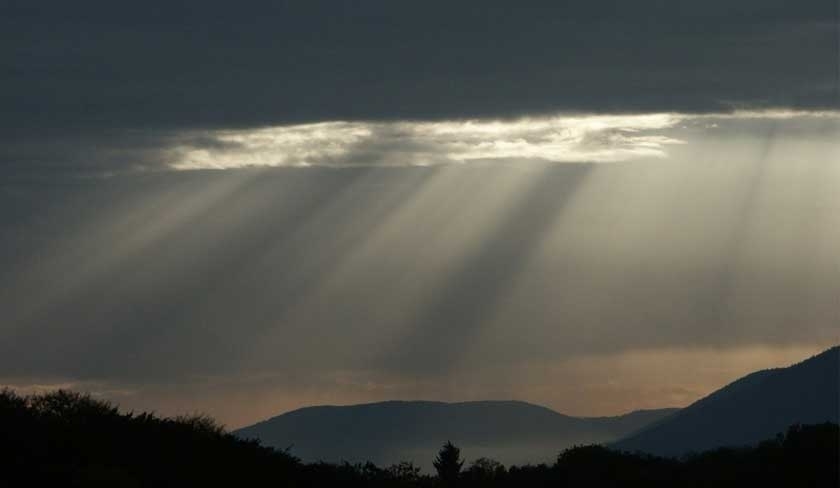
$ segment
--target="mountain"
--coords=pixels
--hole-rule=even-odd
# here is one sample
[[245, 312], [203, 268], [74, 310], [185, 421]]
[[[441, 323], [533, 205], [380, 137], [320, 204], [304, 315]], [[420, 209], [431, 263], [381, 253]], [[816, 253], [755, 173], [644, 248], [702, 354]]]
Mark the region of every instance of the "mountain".
[[840, 345], [790, 367], [760, 371], [746, 376], [713, 393], [663, 420], [617, 442], [612, 447], [623, 450], [645, 452], [658, 455], [675, 456], [725, 446], [741, 446], [755, 443], [784, 431], [792, 424], [811, 424], [825, 422], [838, 423], [840, 415]]
[[481, 457], [490, 457], [506, 464], [551, 462], [562, 449], [578, 444], [613, 441], [672, 414], [676, 409], [638, 411], [615, 417], [578, 418], [563, 415], [544, 407], [517, 401], [483, 401], [456, 403], [421, 401], [390, 401], [350, 406], [317, 406], [298, 409], [233, 432], [241, 438], [257, 438], [265, 445], [282, 449], [289, 448], [289, 452], [305, 461], [354, 462], [372, 461], [381, 466], [408, 460], [429, 471], [433, 459], [443, 443], [449, 439], [462, 449], [462, 457], [471, 460]]

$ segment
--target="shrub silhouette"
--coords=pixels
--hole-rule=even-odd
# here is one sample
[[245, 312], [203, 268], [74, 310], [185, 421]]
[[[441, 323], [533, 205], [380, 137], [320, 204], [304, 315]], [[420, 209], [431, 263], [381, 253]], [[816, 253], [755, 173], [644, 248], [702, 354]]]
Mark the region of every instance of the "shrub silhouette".
[[421, 478], [421, 468], [415, 465], [411, 462], [404, 461], [386, 468], [386, 472], [389, 478], [394, 482], [394, 486], [414, 486]]
[[508, 472], [501, 463], [495, 460], [484, 457], [480, 457], [472, 462], [462, 475], [465, 485], [470, 486], [498, 486], [505, 478]]

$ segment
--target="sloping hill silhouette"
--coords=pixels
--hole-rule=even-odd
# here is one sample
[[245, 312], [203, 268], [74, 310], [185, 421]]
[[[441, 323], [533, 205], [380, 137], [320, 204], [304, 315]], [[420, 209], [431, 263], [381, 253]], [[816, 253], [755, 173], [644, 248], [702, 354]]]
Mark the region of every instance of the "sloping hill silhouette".
[[265, 445], [284, 449], [306, 461], [353, 462], [372, 461], [383, 466], [409, 459], [429, 470], [431, 461], [443, 442], [450, 440], [461, 447], [468, 458], [491, 457], [507, 464], [550, 461], [563, 449], [572, 445], [612, 441], [672, 414], [676, 409], [639, 411], [616, 417], [579, 418], [563, 415], [544, 407], [517, 401], [483, 401], [456, 403], [421, 401], [390, 401], [386, 402], [347, 406], [321, 406], [301, 408], [233, 432], [243, 438], [257, 438]]
[[725, 446], [740, 446], [752, 444], [781, 432], [793, 424], [837, 423], [840, 416], [840, 346], [836, 346], [820, 354], [790, 367], [759, 371], [746, 376], [713, 393], [663, 420], [623, 439], [611, 446], [618, 449], [645, 452], [658, 455], [673, 456]]
[[22, 486], [129, 487], [154, 486], [256, 486], [270, 479], [278, 479], [274, 486], [288, 486], [287, 479], [293, 478], [300, 469], [298, 461], [289, 455], [232, 436], [207, 416], [164, 418], [151, 413], [123, 413], [114, 405], [87, 395], [63, 390], [30, 396], [20, 396], [10, 390], [1, 389], [0, 394], [0, 487]]

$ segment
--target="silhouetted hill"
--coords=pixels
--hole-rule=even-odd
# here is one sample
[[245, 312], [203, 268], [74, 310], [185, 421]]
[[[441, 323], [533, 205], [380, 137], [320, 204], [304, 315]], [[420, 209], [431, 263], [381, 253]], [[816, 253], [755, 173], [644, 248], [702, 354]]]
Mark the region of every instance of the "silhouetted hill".
[[837, 423], [840, 416], [840, 347], [836, 346], [818, 355], [790, 367], [760, 371], [746, 376], [711, 394], [658, 423], [625, 438], [613, 445], [617, 449], [646, 452], [658, 455], [673, 456], [725, 446], [740, 446], [752, 444], [775, 435], [793, 424]]
[[377, 464], [386, 465], [405, 460], [413, 461], [426, 469], [443, 442], [450, 440], [464, 449], [470, 459], [481, 457], [495, 458], [505, 464], [551, 461], [562, 450], [575, 444], [586, 444], [612, 441], [672, 414], [676, 409], [639, 411], [616, 417], [580, 418], [563, 415], [544, 407], [517, 401], [483, 401], [456, 403], [421, 401], [391, 401], [350, 406], [321, 406], [302, 408], [235, 431], [239, 437], [259, 439], [263, 444], [283, 449], [290, 447], [289, 452], [305, 461], [341, 461], [360, 462], [369, 460]]
[[21, 396], [3, 389], [0, 393], [0, 487], [29, 486], [112, 487], [169, 486], [249, 486], [267, 479], [276, 479], [274, 486], [287, 486], [300, 470], [299, 462], [287, 454], [262, 447], [257, 443], [240, 439], [226, 432], [207, 416], [163, 418], [147, 413], [120, 413], [116, 406], [78, 393], [63, 391], [31, 396]]

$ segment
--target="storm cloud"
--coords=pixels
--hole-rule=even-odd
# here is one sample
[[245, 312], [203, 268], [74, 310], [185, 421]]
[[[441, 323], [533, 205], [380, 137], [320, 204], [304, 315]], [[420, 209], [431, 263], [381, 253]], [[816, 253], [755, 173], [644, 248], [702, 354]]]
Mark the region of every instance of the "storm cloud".
[[[154, 166], [166, 161], [153, 148], [185, 130], [250, 128], [330, 121], [490, 119], [570, 113], [728, 112], [737, 109], [825, 109], [837, 106], [837, 12], [834, 0], [704, 2], [644, 0], [639, 2], [609, 1], [530, 2], [524, 5], [493, 1], [477, 2], [257, 2], [235, 9], [227, 2], [169, 2], [117, 5], [110, 2], [3, 2], [0, 6], [0, 56], [3, 60], [0, 122], [1, 162], [16, 169], [59, 165]], [[66, 160], [57, 156], [75, 151], [88, 152]], [[93, 154], [90, 145], [104, 146], [111, 150]]]

